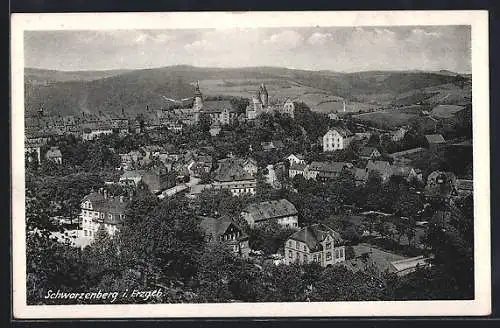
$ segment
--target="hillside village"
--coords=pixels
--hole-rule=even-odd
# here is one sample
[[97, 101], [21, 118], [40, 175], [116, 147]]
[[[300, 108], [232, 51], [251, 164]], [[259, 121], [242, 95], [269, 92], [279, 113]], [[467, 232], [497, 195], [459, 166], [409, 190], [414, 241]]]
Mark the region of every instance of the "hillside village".
[[[26, 214], [28, 234], [28, 301], [35, 305], [42, 301], [37, 293], [39, 286], [55, 290], [60, 286], [76, 289], [162, 288], [164, 297], [154, 302], [217, 302], [436, 299], [473, 299], [473, 247], [472, 107], [470, 103], [428, 105], [420, 102], [380, 109], [383, 114], [413, 112], [411, 118], [401, 123], [382, 124], [361, 113], [343, 109], [317, 113], [297, 96], [276, 100], [263, 81], [245, 96], [204, 96], [203, 82], [191, 83], [192, 96], [166, 108], [146, 107], [142, 113], [128, 111], [126, 107], [117, 112], [87, 112], [62, 116], [41, 108], [25, 118]], [[55, 264], [62, 268], [56, 273], [50, 270]]]

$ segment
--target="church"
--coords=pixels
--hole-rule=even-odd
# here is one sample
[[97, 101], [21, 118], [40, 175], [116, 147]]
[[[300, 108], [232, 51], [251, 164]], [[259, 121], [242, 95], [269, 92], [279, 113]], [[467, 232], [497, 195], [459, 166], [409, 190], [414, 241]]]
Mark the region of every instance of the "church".
[[292, 118], [294, 118], [295, 104], [290, 98], [286, 100], [283, 105], [279, 105], [275, 106], [269, 103], [269, 95], [266, 86], [262, 83], [257, 91], [252, 94], [252, 98], [251, 103], [247, 106], [246, 111], [246, 119], [251, 120], [256, 119], [260, 114], [265, 113], [269, 113], [275, 111], [277, 111], [288, 115]]

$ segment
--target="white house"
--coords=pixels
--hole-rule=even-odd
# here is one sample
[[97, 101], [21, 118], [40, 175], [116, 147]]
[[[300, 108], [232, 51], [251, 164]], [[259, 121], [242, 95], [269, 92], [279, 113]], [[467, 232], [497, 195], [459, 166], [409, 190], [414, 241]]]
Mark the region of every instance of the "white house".
[[345, 262], [345, 250], [342, 239], [339, 233], [323, 224], [315, 224], [305, 227], [291, 235], [285, 242], [284, 246], [285, 254], [285, 264], [297, 263], [302, 264], [315, 262], [324, 267], [340, 263]]
[[352, 139], [353, 135], [349, 130], [341, 128], [336, 127], [329, 130], [323, 137], [323, 151], [326, 152], [345, 149], [348, 146]]

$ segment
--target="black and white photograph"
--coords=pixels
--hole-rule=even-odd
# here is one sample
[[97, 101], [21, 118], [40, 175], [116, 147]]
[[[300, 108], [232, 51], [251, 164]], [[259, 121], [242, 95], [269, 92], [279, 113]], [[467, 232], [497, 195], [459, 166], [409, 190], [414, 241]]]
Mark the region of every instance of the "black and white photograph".
[[61, 14], [17, 15], [13, 20], [12, 113], [14, 314], [31, 318], [131, 316], [202, 317], [250, 316], [477, 315], [490, 312], [488, 60], [487, 12], [299, 13], [164, 13], [122, 14]]

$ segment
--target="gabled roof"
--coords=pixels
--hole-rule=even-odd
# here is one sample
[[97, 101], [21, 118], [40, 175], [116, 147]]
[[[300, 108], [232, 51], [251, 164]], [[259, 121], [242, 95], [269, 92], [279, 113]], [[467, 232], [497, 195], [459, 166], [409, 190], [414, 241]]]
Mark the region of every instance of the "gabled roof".
[[353, 133], [349, 130], [345, 128], [337, 127], [333, 127], [332, 129], [331, 127], [327, 133], [331, 131], [337, 131], [341, 136], [345, 138], [348, 137], [353, 136]]
[[313, 224], [305, 227], [291, 235], [289, 238], [295, 240], [305, 243], [311, 251], [321, 250], [322, 248], [321, 242], [325, 240], [327, 236], [331, 236], [335, 242], [340, 243], [343, 241], [339, 233], [330, 228], [323, 224]]
[[303, 171], [307, 166], [308, 165], [300, 163], [292, 162], [292, 164], [291, 164], [289, 169], [292, 170]]
[[58, 147], [52, 147], [47, 151], [46, 156], [46, 158], [57, 158], [62, 157], [62, 154]]
[[372, 161], [370, 160], [365, 168], [369, 171], [373, 171], [372, 170], [376, 171], [382, 176], [391, 174], [392, 172], [391, 166], [389, 162], [385, 161]]
[[261, 202], [248, 205], [243, 211], [253, 216], [255, 221], [257, 222], [285, 216], [290, 216], [297, 215], [297, 210], [292, 203], [285, 199], [280, 199], [282, 200], [277, 200]]
[[228, 229], [231, 226], [240, 231], [241, 235], [240, 238], [244, 238], [248, 236], [243, 232], [241, 228], [228, 218], [222, 217], [223, 218], [203, 217], [199, 217], [201, 220], [200, 224], [200, 228], [205, 232], [205, 234], [209, 235], [213, 237], [218, 237], [224, 234]]
[[[88, 200], [92, 203], [92, 207], [94, 211], [98, 211], [99, 212], [109, 214], [124, 214], [129, 201], [127, 200], [120, 201], [120, 197], [116, 197], [108, 196], [106, 199], [102, 193], [94, 192], [87, 195], [83, 198], [82, 203]], [[104, 218], [107, 219], [107, 216]]]
[[469, 191], [473, 191], [473, 180], [457, 179], [456, 182], [456, 188], [459, 190]]
[[359, 155], [362, 157], [368, 157], [372, 156], [373, 152], [378, 151], [378, 149], [374, 147], [362, 147], [359, 152]]
[[445, 143], [445, 141], [444, 137], [440, 134], [434, 134], [430, 135], [425, 135], [425, 137], [428, 143], [433, 144], [441, 143]]
[[227, 182], [231, 181], [246, 180], [252, 180], [254, 179], [250, 174], [245, 171], [243, 167], [244, 163], [240, 160], [236, 159], [227, 159], [223, 161], [219, 161], [219, 167], [216, 172], [214, 179], [216, 181]]
[[359, 168], [353, 167], [351, 170], [352, 173], [356, 181], [366, 181], [368, 178], [368, 173], [366, 170]]

